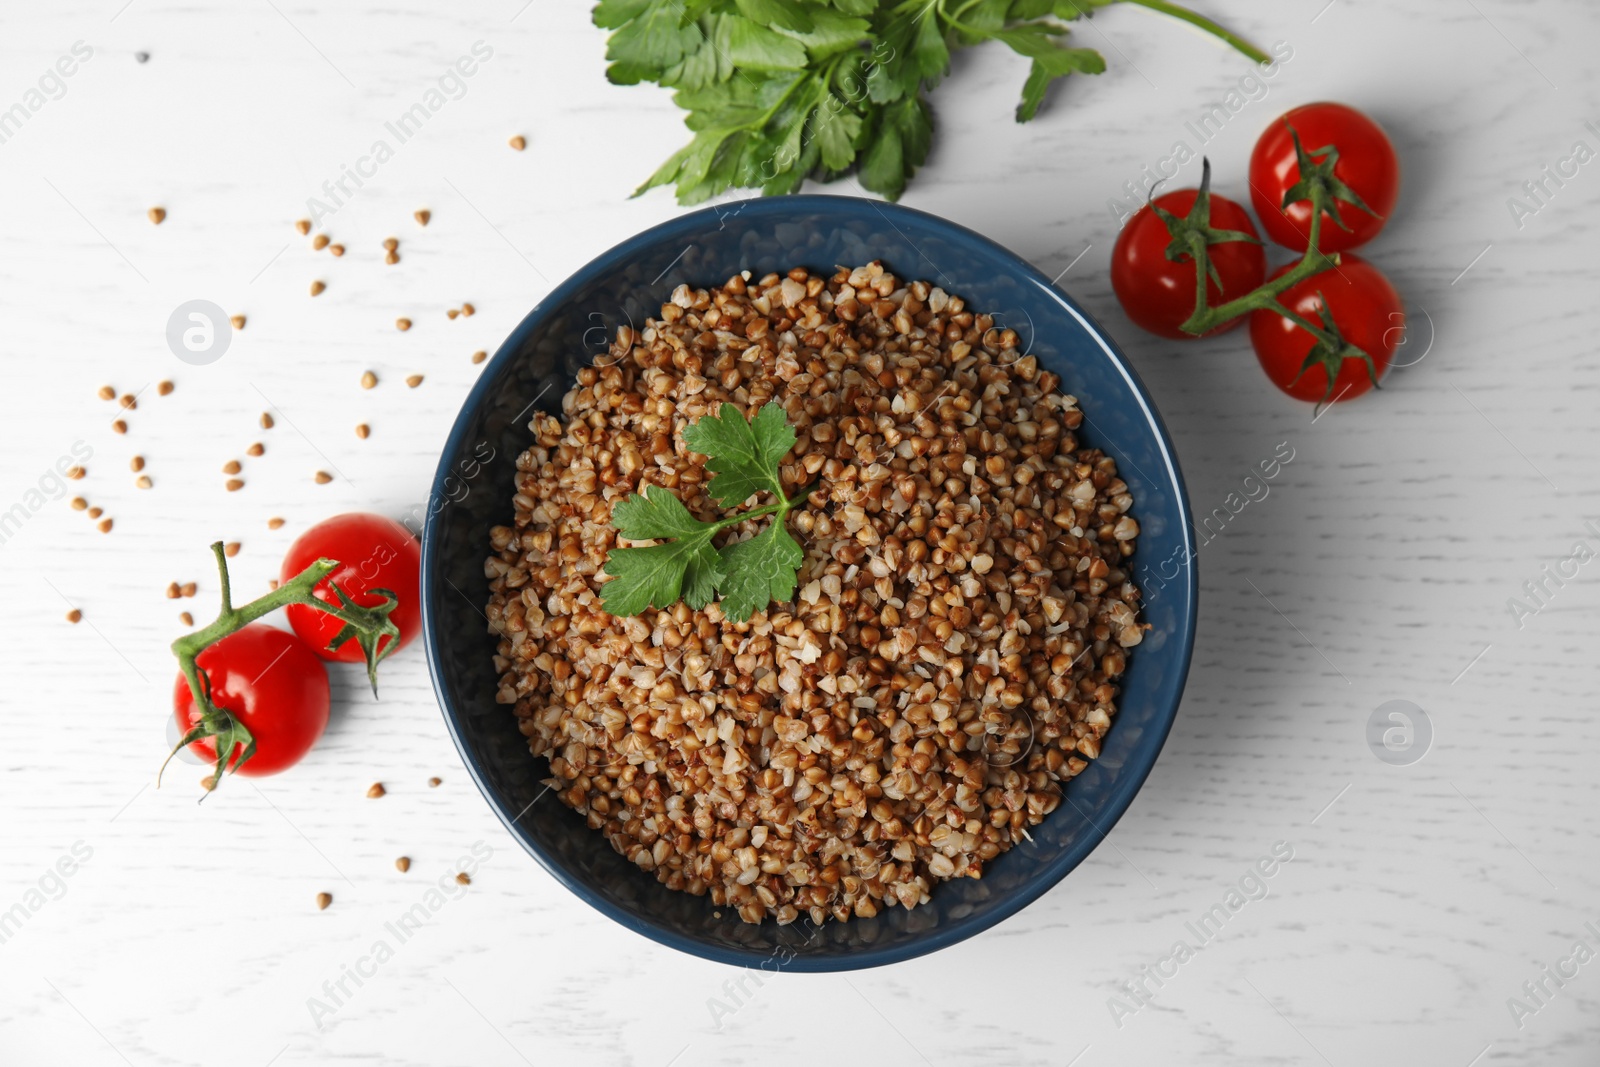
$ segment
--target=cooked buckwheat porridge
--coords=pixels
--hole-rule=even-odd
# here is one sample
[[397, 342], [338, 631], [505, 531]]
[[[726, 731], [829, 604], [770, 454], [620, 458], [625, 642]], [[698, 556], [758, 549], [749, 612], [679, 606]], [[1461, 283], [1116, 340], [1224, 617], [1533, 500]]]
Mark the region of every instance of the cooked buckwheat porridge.
[[[679, 286], [642, 329], [620, 328], [607, 356], [580, 372], [558, 415], [535, 415], [531, 446], [518, 458], [513, 522], [491, 529], [488, 618], [497, 640], [498, 702], [512, 706], [534, 757], [548, 758], [551, 790], [626, 857], [670, 888], [705, 895], [749, 922], [844, 919], [927, 902], [938, 881], [973, 876], [1059, 806], [1066, 783], [1096, 758], [1115, 715], [1119, 679], [1144, 630], [1127, 562], [1140, 531], [1112, 458], [1077, 441], [1082, 412], [1009, 331], [928, 282], [903, 282], [876, 263], [831, 274], [742, 275], [708, 291]], [[684, 429], [730, 402], [747, 418], [770, 400], [781, 404], [798, 439], [780, 468], [790, 494], [814, 487], [787, 519], [805, 554], [793, 598], [733, 623], [713, 603], [614, 618], [601, 605], [608, 552], [628, 545], [611, 525], [612, 506], [647, 486], [671, 491], [700, 520], [728, 513], [705, 494], [705, 458], [685, 447]], [[770, 517], [724, 530], [717, 543], [752, 536]]]

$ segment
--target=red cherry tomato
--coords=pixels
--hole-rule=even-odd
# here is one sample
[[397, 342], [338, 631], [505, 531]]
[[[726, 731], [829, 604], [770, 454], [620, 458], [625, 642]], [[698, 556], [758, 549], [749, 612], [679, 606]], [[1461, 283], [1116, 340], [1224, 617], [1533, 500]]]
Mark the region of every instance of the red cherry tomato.
[[1343, 199], [1335, 202], [1346, 231], [1324, 212], [1319, 244], [1324, 253], [1357, 248], [1379, 234], [1397, 202], [1400, 183], [1399, 163], [1392, 144], [1382, 128], [1363, 113], [1342, 104], [1325, 102], [1305, 105], [1289, 111], [1269, 125], [1254, 146], [1249, 168], [1252, 203], [1270, 240], [1301, 253], [1307, 248], [1311, 218], [1310, 200], [1299, 200], [1283, 208], [1285, 194], [1300, 181], [1301, 173], [1289, 127], [1299, 134], [1301, 145], [1315, 158], [1330, 145], [1339, 151], [1332, 175], [1351, 189], [1371, 210], [1372, 214]]
[[[203, 650], [195, 662], [209, 683], [211, 702], [235, 716], [251, 733], [257, 747], [252, 757], [236, 770], [247, 777], [275, 774], [297, 763], [321, 736], [329, 719], [329, 684], [325, 667], [312, 650], [291, 633], [260, 623], [252, 623]], [[201, 719], [186, 680], [180, 672], [174, 689], [174, 715], [181, 734], [185, 733]], [[191, 743], [188, 749], [209, 764], [216, 763], [216, 739], [208, 737]], [[242, 749], [236, 744], [228, 760], [233, 768]]]
[[[1178, 327], [1195, 311], [1196, 281], [1193, 261], [1172, 262], [1164, 255], [1171, 239], [1164, 221], [1146, 204], [1127, 222], [1118, 238], [1112, 255], [1111, 276], [1114, 290], [1128, 317], [1143, 329], [1167, 338], [1194, 339]], [[1212, 307], [1245, 294], [1264, 282], [1267, 261], [1262, 246], [1240, 240], [1209, 245], [1208, 254], [1222, 282], [1220, 290], [1215, 280], [1208, 282], [1208, 301]], [[1256, 228], [1243, 206], [1213, 193], [1210, 198], [1210, 221], [1216, 229], [1240, 231], [1256, 237]], [[1175, 216], [1185, 217], [1196, 199], [1197, 189], [1170, 192], [1155, 199], [1154, 203]], [[1243, 320], [1241, 316], [1210, 331], [1207, 336], [1230, 329]]]
[[[1395, 351], [1404, 338], [1405, 317], [1400, 297], [1380, 271], [1355, 255], [1346, 254], [1338, 266], [1304, 280], [1282, 293], [1279, 303], [1314, 323], [1325, 322], [1329, 312], [1342, 338], [1370, 355], [1380, 380], [1389, 367]], [[1270, 380], [1289, 396], [1312, 402], [1349, 400], [1372, 389], [1372, 378], [1363, 359], [1347, 358], [1339, 365], [1330, 393], [1326, 367], [1317, 364], [1301, 371], [1315, 343], [1314, 336], [1274, 311], [1260, 310], [1251, 313], [1250, 336], [1257, 357]], [[1288, 264], [1273, 274], [1277, 278], [1293, 266]]]
[[[328, 519], [306, 530], [291, 546], [282, 564], [280, 581], [288, 582], [321, 557], [336, 560], [341, 564], [313, 589], [315, 597], [337, 607], [339, 600], [328, 585], [334, 581], [361, 607], [381, 605], [383, 597], [366, 593], [373, 588], [393, 591], [398, 602], [390, 616], [400, 631], [399, 647], [404, 648], [420, 631], [420, 546], [407, 528], [388, 517], [364, 513], [349, 513]], [[363, 655], [356, 640], [348, 640], [333, 652], [326, 647], [344, 626], [337, 618], [308, 605], [291, 604], [285, 609], [292, 629], [322, 658], [342, 662], [363, 662]], [[390, 638], [381, 639], [379, 649], [387, 648]]]

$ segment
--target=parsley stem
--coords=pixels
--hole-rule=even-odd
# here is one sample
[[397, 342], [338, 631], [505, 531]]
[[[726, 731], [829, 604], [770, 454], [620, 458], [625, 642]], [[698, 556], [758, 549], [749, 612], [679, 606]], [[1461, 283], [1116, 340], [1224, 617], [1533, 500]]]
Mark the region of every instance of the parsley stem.
[[736, 525], [747, 520], [766, 516], [787, 509], [790, 505], [788, 501], [781, 499], [777, 502], [761, 506], [750, 510], [730, 515], [714, 521], [709, 524], [717, 532]]
[[803, 503], [820, 482], [820, 480], [812, 483], [794, 497], [786, 498], [779, 492], [773, 494], [778, 498], [775, 502], [746, 511], [723, 517], [708, 524], [717, 532], [739, 524], [747, 520], [777, 514], [780, 523], [791, 509]]
[[1148, 8], [1175, 17], [1219, 38], [1259, 64], [1271, 63], [1272, 57], [1250, 42], [1201, 14], [1165, 0], [1119, 0]]

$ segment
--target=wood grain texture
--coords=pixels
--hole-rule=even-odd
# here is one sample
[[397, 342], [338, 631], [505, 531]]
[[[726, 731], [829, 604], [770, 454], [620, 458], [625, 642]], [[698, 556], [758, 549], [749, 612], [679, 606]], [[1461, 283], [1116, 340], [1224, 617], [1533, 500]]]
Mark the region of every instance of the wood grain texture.
[[[81, 39], [94, 54], [0, 149], [0, 347], [7, 389], [0, 510], [19, 502], [80, 441], [89, 475], [38, 506], [0, 548], [7, 710], [0, 718], [0, 914], [20, 903], [26, 920], [0, 944], [0, 1061], [9, 1064], [731, 1064], [786, 1061], [824, 1041], [863, 1062], [1067, 1064], [1592, 1065], [1600, 1038], [1600, 963], [1589, 963], [1519, 1029], [1505, 1003], [1600, 922], [1595, 648], [1600, 636], [1600, 563], [1589, 564], [1519, 629], [1505, 602], [1570, 551], [1600, 507], [1595, 237], [1600, 164], [1589, 164], [1519, 229], [1505, 201], [1581, 139], [1599, 149], [1600, 97], [1592, 60], [1600, 12], [1581, 0], [1205, 2], [1205, 9], [1259, 42], [1289, 41], [1294, 58], [1209, 144], [1219, 191], [1242, 199], [1249, 146], [1264, 122], [1293, 104], [1333, 97], [1369, 110], [1395, 137], [1407, 179], [1393, 222], [1369, 251], [1403, 293], [1414, 322], [1404, 368], [1377, 395], [1319, 418], [1267, 387], [1238, 333], [1187, 349], [1138, 333], [1117, 308], [1107, 280], [1115, 195], [1247, 71], [1235, 55], [1148, 10], [1108, 9], [1076, 32], [1111, 68], [1063, 87], [1031, 126], [1008, 121], [1024, 70], [994, 48], [963, 55], [935, 98], [938, 141], [906, 201], [994, 236], [1054, 276], [1115, 334], [1153, 392], [1174, 437], [1197, 513], [1220, 506], [1251, 466], [1287, 441], [1295, 460], [1200, 553], [1202, 624], [1189, 691], [1159, 766], [1107, 843], [1057, 889], [1000, 928], [924, 960], [848, 976], [773, 976], [733, 997], [734, 973], [628, 935], [553, 883], [500, 829], [460, 768], [417, 653], [387, 663], [380, 704], [351, 669], [334, 671], [336, 717], [321, 747], [286, 776], [229, 785], [197, 807], [198, 768], [180, 764], [157, 791], [179, 610], [208, 618], [217, 591], [204, 544], [239, 539], [235, 588], [263, 590], [290, 540], [318, 517], [356, 507], [401, 515], [425, 499], [438, 450], [477, 366], [540, 296], [603, 248], [678, 211], [668, 194], [627, 195], [685, 135], [666, 93], [605, 83], [602, 38], [576, 0], [341, 7], [286, 0], [219, 8], [160, 0], [70, 0], [9, 11], [0, 22], [0, 111]], [[344, 258], [313, 251], [291, 223], [477, 40], [494, 54], [326, 223]], [[1136, 1014], [1117, 1023], [1107, 1005], [1280, 840], [1295, 858]], [[249, 316], [224, 358], [207, 368], [178, 363], [163, 340], [169, 313], [194, 297]], [[1367, 716], [1390, 698], [1426, 708], [1438, 736], [1420, 764], [1386, 767], [1366, 749]], [[490, 856], [403, 944], [387, 930], [477, 845]], [[394, 952], [319, 1026], [307, 1004], [383, 940]], [[123, 437], [96, 388], [139, 393]], [[80, 493], [116, 520], [106, 536], [65, 501]], [[77, 844], [90, 858], [59, 882], [50, 872]], [[244, 490], [225, 493], [220, 467], [242, 459]], [[196, 600], [165, 600], [172, 580], [198, 582]], [[127, 464], [138, 454], [155, 487], [137, 490]], [[401, 239], [399, 265], [381, 263], [388, 235]]]

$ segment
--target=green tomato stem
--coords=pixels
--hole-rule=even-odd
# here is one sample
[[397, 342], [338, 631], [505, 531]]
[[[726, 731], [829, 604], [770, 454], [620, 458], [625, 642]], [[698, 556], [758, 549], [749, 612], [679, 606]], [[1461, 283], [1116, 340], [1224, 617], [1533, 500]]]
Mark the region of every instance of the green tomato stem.
[[1319, 248], [1323, 214], [1330, 195], [1322, 182], [1313, 182], [1310, 192], [1312, 215], [1306, 251], [1292, 269], [1246, 294], [1215, 307], [1207, 306], [1207, 282], [1209, 274], [1209, 253], [1204, 241], [1197, 234], [1190, 237], [1190, 253], [1196, 268], [1197, 310], [1180, 328], [1198, 337], [1253, 310], [1271, 310], [1289, 319], [1324, 343], [1333, 344], [1335, 340], [1329, 331], [1284, 307], [1278, 299], [1284, 292], [1303, 281], [1338, 265], [1338, 255], [1322, 253]]
[[1257, 46], [1203, 15], [1166, 0], [1119, 0], [1163, 13], [1188, 23], [1224, 41], [1257, 63], [1264, 64], [1271, 62], [1273, 58]]
[[369, 657], [369, 670], [395, 646], [400, 634], [388, 617], [394, 602], [371, 609], [328, 604], [314, 595], [315, 587], [341, 565], [338, 561], [320, 557], [294, 578], [266, 594], [239, 607], [232, 606], [231, 583], [222, 541], [211, 545], [220, 576], [221, 603], [219, 615], [211, 624], [175, 640], [171, 645], [201, 720], [186, 734], [166, 760], [190, 742], [203, 737], [217, 737], [217, 760], [212, 787], [221, 781], [237, 744], [245, 747], [234, 769], [243, 764], [253, 749], [254, 740], [248, 729], [211, 700], [206, 678], [198, 667], [197, 658], [205, 649], [276, 610], [294, 603], [309, 606], [340, 619], [350, 631], [375, 642], [384, 635], [390, 636], [390, 645], [382, 652]]
[[332, 607], [314, 596], [311, 592], [319, 582], [340, 565], [338, 561], [323, 558], [316, 561], [294, 578], [259, 598], [237, 608], [231, 606], [231, 585], [222, 543], [216, 541], [211, 547], [217, 559], [222, 593], [220, 614], [212, 623], [201, 629], [176, 639], [171, 646], [181, 663], [186, 659], [192, 660], [204, 649], [281, 607], [296, 603], [328, 609]]

